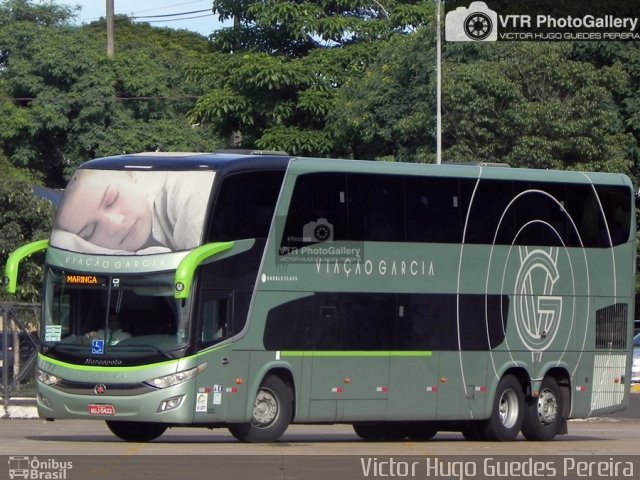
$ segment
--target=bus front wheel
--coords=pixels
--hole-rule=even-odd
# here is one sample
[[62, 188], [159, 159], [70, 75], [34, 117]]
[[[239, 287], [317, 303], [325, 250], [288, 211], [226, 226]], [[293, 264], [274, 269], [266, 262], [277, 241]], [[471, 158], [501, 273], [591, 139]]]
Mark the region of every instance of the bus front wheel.
[[524, 418], [524, 396], [521, 384], [513, 375], [505, 375], [500, 381], [497, 388], [492, 411], [491, 416], [487, 422], [484, 431], [486, 438], [490, 440], [501, 441], [510, 441], [515, 439], [520, 431]]
[[545, 441], [553, 439], [559, 432], [561, 428], [563, 420], [562, 415], [562, 398], [560, 388], [556, 380], [552, 377], [544, 377], [537, 397], [531, 397], [527, 403], [525, 410], [524, 422], [522, 428], [522, 433], [528, 440]]
[[246, 423], [229, 425], [228, 429], [232, 435], [240, 441], [253, 443], [260, 442], [269, 442], [278, 439], [286, 430], [292, 416], [292, 406], [293, 400], [290, 387], [279, 377], [273, 375], [265, 378], [257, 392], [250, 422]]
[[150, 441], [160, 436], [166, 431], [167, 427], [166, 425], [158, 423], [135, 422], [129, 421], [105, 421], [110, 431], [118, 437], [128, 442], [145, 442]]

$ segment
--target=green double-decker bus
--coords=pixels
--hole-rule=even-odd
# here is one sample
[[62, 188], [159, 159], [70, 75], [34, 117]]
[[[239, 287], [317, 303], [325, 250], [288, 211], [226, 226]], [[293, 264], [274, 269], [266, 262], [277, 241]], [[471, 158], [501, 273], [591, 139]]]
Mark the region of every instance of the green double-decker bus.
[[567, 431], [567, 421], [624, 409], [628, 403], [634, 311], [636, 240], [634, 193], [630, 180], [622, 174], [546, 171], [475, 165], [430, 165], [305, 158], [256, 154], [135, 154], [96, 159], [83, 164], [72, 177], [58, 209], [50, 239], [19, 248], [5, 267], [8, 290], [15, 291], [19, 260], [46, 248], [41, 334], [37, 379], [39, 415], [46, 419], [103, 419], [114, 434], [127, 441], [151, 441], [171, 426], [225, 427], [242, 442], [276, 441], [291, 423], [346, 423], [366, 440], [428, 439], [441, 430], [457, 430], [470, 439], [513, 440], [521, 432], [529, 440], [549, 440]]

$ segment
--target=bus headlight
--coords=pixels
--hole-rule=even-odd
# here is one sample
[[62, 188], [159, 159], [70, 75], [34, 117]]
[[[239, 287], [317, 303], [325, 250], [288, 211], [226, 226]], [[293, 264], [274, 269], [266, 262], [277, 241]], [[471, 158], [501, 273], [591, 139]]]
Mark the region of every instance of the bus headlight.
[[37, 380], [47, 385], [54, 385], [60, 382], [61, 380], [60, 378], [54, 375], [48, 373], [38, 368], [37, 373]]
[[155, 378], [146, 382], [145, 383], [151, 386], [161, 389], [177, 385], [193, 378], [206, 369], [207, 364], [205, 363], [191, 369], [160, 377]]

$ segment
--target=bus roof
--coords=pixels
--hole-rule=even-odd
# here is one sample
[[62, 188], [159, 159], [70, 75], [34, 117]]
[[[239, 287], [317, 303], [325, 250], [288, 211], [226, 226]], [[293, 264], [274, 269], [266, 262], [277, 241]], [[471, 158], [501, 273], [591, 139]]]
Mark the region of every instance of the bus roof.
[[271, 168], [284, 169], [292, 157], [286, 154], [268, 155], [259, 154], [219, 153], [173, 152], [144, 152], [135, 154], [129, 154], [100, 158], [85, 162], [78, 168], [83, 169], [114, 170], [164, 170], [168, 171], [197, 170], [250, 169]]
[[426, 175], [427, 176], [493, 179], [506, 179], [520, 181], [535, 181], [569, 183], [589, 183], [613, 185], [626, 185], [632, 188], [632, 182], [626, 175], [618, 173], [607, 173], [516, 168], [505, 166], [474, 164], [433, 164], [369, 161], [355, 160], [340, 160], [321, 158], [293, 158], [288, 173], [299, 174], [317, 172], [355, 172], [373, 174]]
[[509, 179], [519, 181], [538, 181], [568, 183], [589, 183], [632, 186], [631, 180], [625, 174], [532, 169], [478, 164], [429, 164], [317, 158], [296, 157], [279, 152], [274, 154], [251, 151], [250, 153], [228, 152], [203, 153], [189, 152], [148, 152], [107, 157], [91, 160], [81, 165], [81, 169], [127, 170], [208, 170], [227, 171], [272, 169], [285, 170], [290, 163], [289, 172], [293, 174], [299, 174], [315, 172], [354, 172], [378, 174], [426, 175], [431, 176], [494, 179]]

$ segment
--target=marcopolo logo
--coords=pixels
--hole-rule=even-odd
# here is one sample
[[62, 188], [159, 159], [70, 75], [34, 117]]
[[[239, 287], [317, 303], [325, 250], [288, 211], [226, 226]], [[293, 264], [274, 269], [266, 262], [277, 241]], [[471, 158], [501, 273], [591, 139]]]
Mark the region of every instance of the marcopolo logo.
[[496, 41], [498, 38], [497, 25], [498, 27], [498, 17], [497, 12], [489, 8], [485, 2], [478, 1], [474, 1], [467, 7], [459, 7], [447, 13], [445, 19], [445, 41]]

